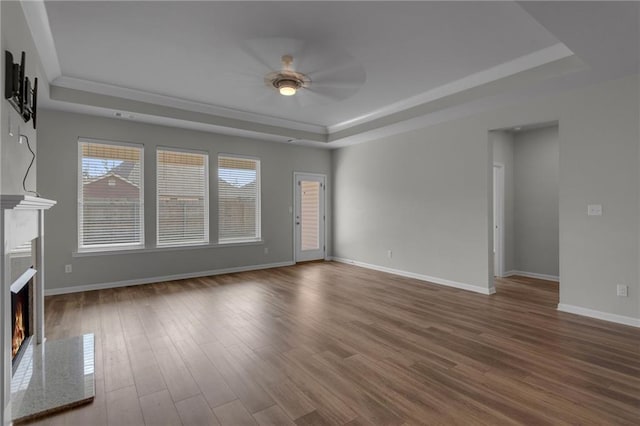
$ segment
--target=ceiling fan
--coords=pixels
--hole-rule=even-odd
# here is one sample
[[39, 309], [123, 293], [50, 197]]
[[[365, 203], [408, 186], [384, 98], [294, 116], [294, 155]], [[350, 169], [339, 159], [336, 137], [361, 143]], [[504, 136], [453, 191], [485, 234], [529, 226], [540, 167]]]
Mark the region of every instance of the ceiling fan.
[[275, 71], [268, 73], [265, 77], [265, 83], [277, 89], [282, 96], [292, 96], [296, 94], [298, 90], [305, 88], [309, 88], [312, 82], [308, 76], [302, 73], [295, 71], [292, 66], [293, 62], [293, 56], [286, 54], [281, 57], [282, 65], [282, 69], [279, 71]]
[[[241, 56], [237, 57], [234, 75], [244, 80], [244, 85], [249, 93], [253, 94], [256, 102], [263, 96], [267, 97], [269, 92], [293, 98], [298, 106], [343, 100], [352, 96], [361, 88], [366, 79], [366, 74], [362, 65], [341, 46], [334, 46], [296, 39], [275, 37], [249, 40], [240, 45]], [[254, 85], [259, 82], [269, 90], [259, 89]], [[238, 66], [243, 70], [238, 73]]]

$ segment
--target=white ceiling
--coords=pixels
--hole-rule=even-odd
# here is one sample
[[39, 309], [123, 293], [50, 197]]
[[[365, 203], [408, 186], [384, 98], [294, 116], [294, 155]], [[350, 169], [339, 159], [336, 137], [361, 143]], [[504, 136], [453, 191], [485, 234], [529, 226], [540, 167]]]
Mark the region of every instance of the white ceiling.
[[[115, 110], [129, 111], [135, 119], [189, 127], [189, 121], [216, 131], [245, 131], [277, 137], [292, 137], [327, 143], [371, 130], [373, 121], [396, 124], [404, 119], [401, 113], [413, 110], [413, 116], [437, 109], [437, 100], [529, 72], [553, 70], [559, 75], [578, 69], [575, 61], [568, 65], [561, 64], [575, 54], [594, 61], [586, 64], [595, 70], [598, 56], [594, 49], [606, 49], [611, 70], [620, 69], [610, 48], [611, 38], [638, 35], [629, 31], [637, 4], [608, 15], [602, 11], [616, 8], [599, 3], [579, 9], [566, 3], [458, 2], [228, 2], [146, 1], [141, 2], [49, 1], [24, 7], [28, 21], [49, 21], [50, 31], [45, 26], [30, 25], [52, 85], [50, 99], [45, 99], [45, 106], [111, 116]], [[283, 97], [264, 84], [263, 75], [278, 68], [282, 54], [293, 54], [296, 69], [311, 76], [313, 92], [303, 90], [292, 98]], [[587, 49], [583, 42], [591, 39], [600, 44]], [[631, 12], [621, 29], [618, 18]], [[614, 32], [599, 34], [598, 24]], [[473, 99], [459, 95], [459, 104]], [[637, 45], [626, 40], [627, 51]], [[630, 63], [637, 68], [637, 55]], [[585, 29], [584, 22], [596, 19]]]

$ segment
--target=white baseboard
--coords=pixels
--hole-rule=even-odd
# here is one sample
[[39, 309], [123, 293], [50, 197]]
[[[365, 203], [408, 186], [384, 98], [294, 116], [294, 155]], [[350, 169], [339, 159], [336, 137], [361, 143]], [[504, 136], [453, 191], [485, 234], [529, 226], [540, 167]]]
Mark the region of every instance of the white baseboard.
[[560, 311], [570, 313], [593, 318], [636, 327], [640, 327], [640, 318], [636, 318], [618, 315], [576, 306], [564, 304], [557, 304], [557, 310]]
[[494, 287], [487, 288], [479, 286], [425, 275], [376, 265], [338, 257], [332, 257], [331, 260], [338, 262], [348, 264], [392, 274], [425, 281], [432, 283], [461, 289], [488, 295], [496, 293]]
[[559, 276], [550, 275], [530, 272], [514, 270], [512, 270], [504, 273], [501, 277], [505, 278], [516, 275], [521, 276], [551, 281], [559, 282]]
[[121, 281], [58, 288], [50, 289], [45, 289], [45, 296], [57, 295], [80, 292], [106, 289], [154, 283], [184, 279], [195, 278], [217, 275], [266, 269], [295, 265], [291, 260], [286, 262], [273, 263], [220, 269], [164, 276], [152, 277]]

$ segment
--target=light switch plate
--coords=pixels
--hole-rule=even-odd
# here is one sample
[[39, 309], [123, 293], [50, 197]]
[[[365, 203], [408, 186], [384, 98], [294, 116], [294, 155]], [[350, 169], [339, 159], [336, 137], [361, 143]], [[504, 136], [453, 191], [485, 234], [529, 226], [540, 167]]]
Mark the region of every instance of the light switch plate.
[[617, 287], [617, 296], [623, 297], [627, 297], [628, 295], [628, 286], [622, 284], [618, 284]]
[[600, 204], [589, 204], [588, 207], [587, 212], [588, 216], [602, 216], [602, 205]]

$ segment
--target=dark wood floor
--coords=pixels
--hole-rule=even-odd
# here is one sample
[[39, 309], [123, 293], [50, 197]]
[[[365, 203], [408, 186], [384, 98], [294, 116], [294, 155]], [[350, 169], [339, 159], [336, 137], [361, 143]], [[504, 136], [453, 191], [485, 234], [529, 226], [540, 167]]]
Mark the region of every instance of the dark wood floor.
[[40, 420], [39, 425], [214, 425], [275, 424], [279, 425], [522, 424], [638, 424], [640, 413], [640, 333], [637, 329], [555, 311], [559, 293], [556, 283], [517, 277], [497, 281], [497, 295], [486, 296], [351, 266], [328, 262], [166, 283], [51, 297], [46, 300], [48, 339], [56, 339], [88, 332], [96, 333], [97, 397], [93, 404]]

